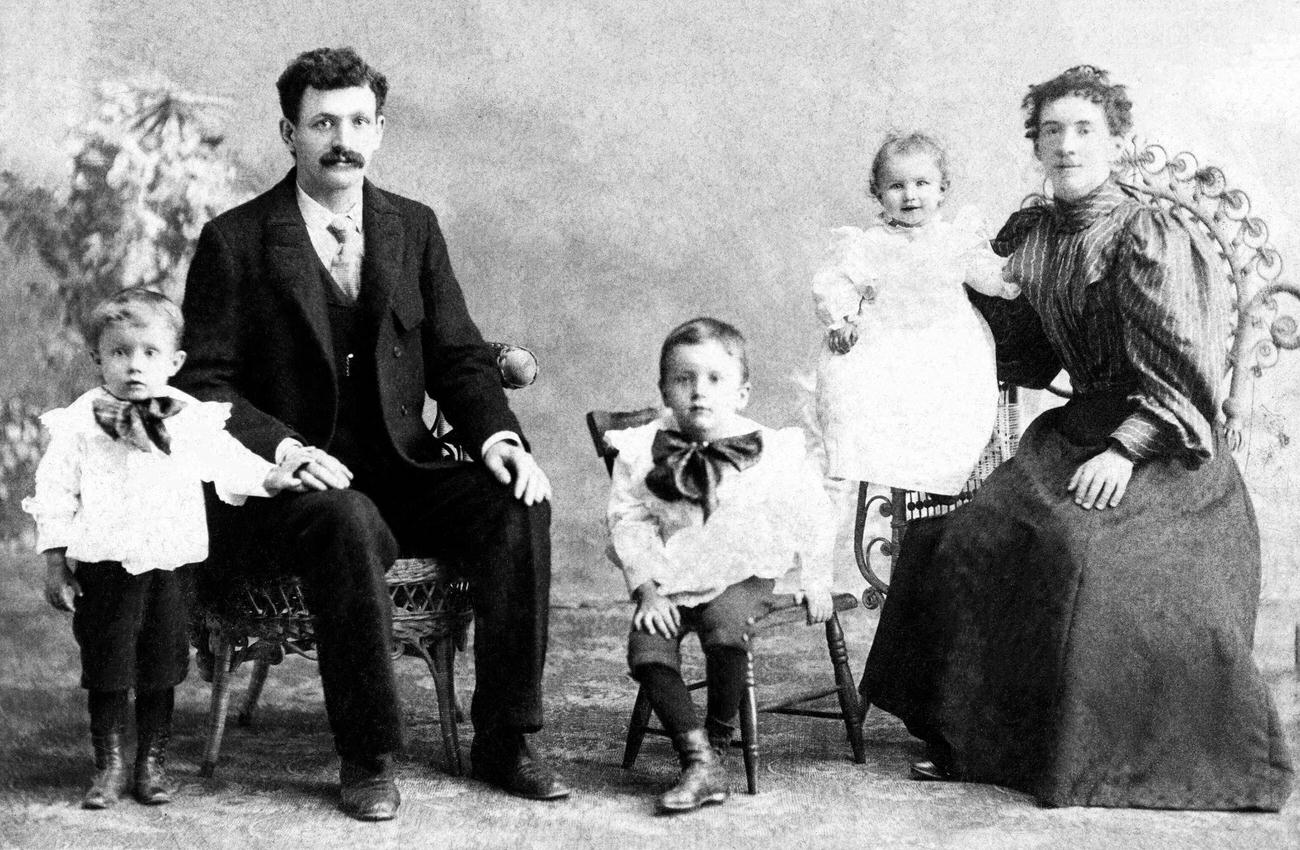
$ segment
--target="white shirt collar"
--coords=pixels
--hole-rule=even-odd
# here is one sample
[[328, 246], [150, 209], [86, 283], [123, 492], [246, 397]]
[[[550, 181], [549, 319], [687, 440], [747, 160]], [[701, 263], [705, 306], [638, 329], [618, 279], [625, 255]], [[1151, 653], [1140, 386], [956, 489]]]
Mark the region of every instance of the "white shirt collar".
[[309, 230], [325, 231], [332, 221], [341, 214], [353, 222], [359, 232], [363, 232], [362, 227], [362, 203], [359, 201], [342, 214], [335, 213], [314, 199], [299, 185], [295, 183], [296, 196], [299, 209]]

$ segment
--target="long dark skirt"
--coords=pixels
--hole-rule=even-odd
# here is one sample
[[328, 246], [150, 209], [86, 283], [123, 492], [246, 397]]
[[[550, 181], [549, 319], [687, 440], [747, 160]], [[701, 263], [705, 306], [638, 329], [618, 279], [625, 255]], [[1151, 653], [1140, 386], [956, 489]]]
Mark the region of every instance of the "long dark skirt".
[[1027, 791], [1045, 805], [1278, 810], [1289, 793], [1293, 773], [1276, 711], [1251, 655], [1259, 585], [1259, 539], [1255, 516], [1236, 464], [1224, 448], [1197, 470], [1171, 459], [1139, 464], [1119, 508], [1083, 511], [1065, 487], [1076, 466], [1100, 451], [1128, 408], [1121, 396], [1076, 401], [1040, 416], [1025, 434], [1017, 457], [994, 472], [972, 502], [940, 519], [917, 522], [909, 529], [864, 675], [864, 697], [901, 719], [963, 778]]

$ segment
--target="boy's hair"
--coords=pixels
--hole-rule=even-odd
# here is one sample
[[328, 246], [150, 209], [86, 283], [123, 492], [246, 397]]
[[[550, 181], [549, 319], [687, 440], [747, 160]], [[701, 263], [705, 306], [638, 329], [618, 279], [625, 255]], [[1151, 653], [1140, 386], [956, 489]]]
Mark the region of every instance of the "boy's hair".
[[350, 47], [335, 48], [319, 48], [302, 53], [293, 60], [276, 81], [282, 113], [289, 122], [297, 124], [303, 94], [308, 87], [324, 90], [368, 86], [374, 94], [376, 102], [376, 115], [382, 114], [389, 85], [384, 75], [370, 66]]
[[678, 347], [700, 344], [709, 341], [717, 341], [727, 353], [741, 363], [742, 381], [749, 381], [749, 367], [745, 339], [741, 332], [731, 324], [709, 317], [698, 317], [679, 325], [668, 334], [661, 347], [659, 367], [661, 385], [664, 380], [668, 358], [671, 352]]
[[879, 176], [889, 159], [898, 155], [912, 153], [924, 153], [931, 156], [941, 175], [941, 188], [946, 191], [950, 182], [950, 165], [946, 150], [934, 137], [918, 131], [903, 133], [891, 133], [884, 140], [875, 155], [872, 164], [869, 190], [873, 196], [880, 197]]
[[1046, 82], [1031, 86], [1021, 105], [1026, 114], [1026, 138], [1037, 141], [1042, 110], [1049, 104], [1066, 97], [1080, 97], [1099, 105], [1105, 114], [1110, 134], [1116, 136], [1127, 134], [1132, 128], [1131, 103], [1124, 85], [1110, 82], [1108, 72], [1091, 65], [1080, 65], [1069, 68]]
[[174, 332], [175, 342], [179, 349], [184, 325], [181, 310], [173, 301], [161, 293], [142, 286], [137, 286], [124, 289], [105, 299], [94, 307], [83, 324], [83, 336], [92, 353], [97, 352], [102, 335], [109, 326], [123, 324], [135, 327], [141, 327], [159, 320]]

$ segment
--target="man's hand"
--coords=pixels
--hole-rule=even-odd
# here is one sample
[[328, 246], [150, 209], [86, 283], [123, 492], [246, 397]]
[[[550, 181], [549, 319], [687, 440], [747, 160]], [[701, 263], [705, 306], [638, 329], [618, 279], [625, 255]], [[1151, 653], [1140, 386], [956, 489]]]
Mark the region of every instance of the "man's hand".
[[634, 630], [654, 634], [658, 634], [666, 638], [675, 638], [680, 630], [680, 614], [676, 605], [658, 592], [657, 587], [653, 581], [648, 581], [637, 588], [634, 594], [637, 601], [637, 608], [634, 614], [632, 624]]
[[271, 497], [285, 490], [293, 492], [305, 492], [308, 488], [297, 475], [298, 468], [301, 464], [294, 465], [288, 457], [282, 463], [272, 468], [268, 473], [263, 483], [265, 489]]
[[858, 340], [859, 334], [858, 328], [851, 322], [838, 328], [828, 331], [828, 344], [833, 353], [840, 354], [846, 354]]
[[65, 548], [45, 550], [47, 569], [45, 583], [45, 599], [56, 610], [75, 611], [75, 598], [82, 595], [82, 591], [67, 561]]
[[322, 491], [332, 489], [347, 489], [350, 485], [353, 475], [346, 466], [323, 450], [309, 446], [295, 447], [288, 451], [281, 462], [281, 466], [293, 471], [303, 490]]
[[483, 457], [483, 463], [495, 478], [503, 484], [513, 484], [513, 496], [528, 505], [538, 504], [551, 498], [552, 492], [549, 479], [529, 452], [522, 447], [508, 440], [499, 440], [488, 447]]
[[1099, 510], [1119, 505], [1124, 495], [1132, 473], [1133, 461], [1113, 447], [1093, 457], [1078, 467], [1067, 485], [1067, 490], [1075, 493], [1075, 503], [1086, 510], [1095, 507]]
[[832, 597], [828, 591], [820, 593], [804, 595], [803, 603], [806, 609], [806, 623], [810, 625], [826, 622], [834, 612], [834, 605]]

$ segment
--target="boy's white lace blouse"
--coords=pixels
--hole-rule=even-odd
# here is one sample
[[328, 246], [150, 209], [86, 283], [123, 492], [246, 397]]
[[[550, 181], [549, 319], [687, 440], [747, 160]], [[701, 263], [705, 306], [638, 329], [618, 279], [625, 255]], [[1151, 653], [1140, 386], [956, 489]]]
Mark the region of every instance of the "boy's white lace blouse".
[[607, 516], [613, 559], [623, 569], [629, 592], [650, 579], [677, 605], [694, 606], [712, 600], [728, 586], [752, 577], [777, 579], [776, 592], [818, 594], [830, 592], [832, 575], [831, 553], [834, 536], [832, 508], [822, 484], [820, 469], [806, 454], [803, 432], [799, 428], [771, 429], [741, 418], [732, 435], [761, 431], [763, 451], [757, 463], [741, 472], [726, 469], [717, 489], [718, 507], [704, 525], [701, 506], [685, 500], [668, 502], [649, 492], [644, 479], [653, 466], [651, 448], [656, 431], [672, 426], [671, 413], [645, 426], [606, 433], [606, 441], [619, 452], [614, 465]]
[[170, 456], [158, 450], [144, 452], [106, 434], [95, 422], [92, 401], [107, 392], [101, 386], [84, 394], [67, 407], [49, 411], [40, 417], [50, 434], [50, 443], [37, 468], [35, 496], [24, 499], [22, 507], [36, 518], [38, 550], [66, 547], [70, 562], [120, 561], [129, 574], [172, 569], [207, 558], [208, 536], [200, 481], [213, 481], [220, 499], [231, 504], [242, 504], [247, 496], [267, 496], [263, 484], [272, 464], [253, 453], [224, 430], [231, 408], [226, 403], [202, 402], [169, 386], [165, 393], [186, 402], [186, 408], [165, 421], [172, 448]]

